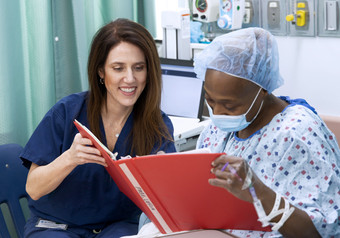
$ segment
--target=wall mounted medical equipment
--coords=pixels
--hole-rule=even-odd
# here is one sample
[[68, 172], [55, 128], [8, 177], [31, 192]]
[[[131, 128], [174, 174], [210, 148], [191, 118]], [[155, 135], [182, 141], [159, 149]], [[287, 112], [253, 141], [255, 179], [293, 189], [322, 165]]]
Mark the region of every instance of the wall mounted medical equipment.
[[244, 5], [244, 15], [242, 24], [242, 28], [251, 27], [256, 27], [260, 26], [260, 2], [263, 0], [245, 0]]
[[202, 22], [202, 26], [201, 29], [204, 34], [204, 39], [201, 40], [204, 42], [209, 42], [215, 38], [216, 21], [218, 20], [219, 14], [219, 0], [190, 0], [188, 1], [192, 1], [192, 20]]
[[192, 5], [193, 3], [192, 18], [193, 20], [202, 22], [204, 23], [215, 22], [218, 20], [219, 16], [219, 0], [193, 0]]
[[340, 0], [318, 0], [318, 34], [319, 36], [340, 37], [340, 16], [339, 18], [340, 10]]
[[174, 10], [163, 11], [161, 15], [161, 19], [163, 31], [163, 57], [173, 59], [178, 59], [189, 60], [191, 59], [190, 38], [190, 10], [185, 8], [182, 8]]
[[[282, 36], [303, 36], [312, 37], [316, 36], [329, 37], [340, 37], [340, 0], [219, 0], [219, 9], [216, 11], [216, 4], [217, 0], [188, 0], [192, 3], [193, 11], [193, 20], [201, 21], [203, 23], [201, 29], [205, 34], [206, 38], [213, 39], [215, 35], [223, 34], [223, 33], [241, 28], [254, 27], [261, 27], [269, 30], [272, 34]], [[216, 22], [212, 22], [217, 19], [217, 14], [219, 16]], [[207, 37], [208, 35], [213, 37]]]
[[[220, 0], [220, 16], [217, 22], [217, 25], [222, 29], [231, 30], [238, 29], [242, 28], [242, 24], [244, 19], [245, 11], [245, 0]], [[248, 17], [250, 22], [250, 16], [248, 16]]]
[[254, 15], [253, 6], [252, 1], [246, 0], [245, 0], [244, 15], [243, 20], [243, 24], [249, 24], [253, 21]]
[[301, 36], [315, 36], [315, 5], [314, 0], [290, 0], [287, 7], [288, 7], [287, 11], [286, 20], [289, 22], [288, 27], [289, 31], [289, 35], [294, 36], [292, 35]]

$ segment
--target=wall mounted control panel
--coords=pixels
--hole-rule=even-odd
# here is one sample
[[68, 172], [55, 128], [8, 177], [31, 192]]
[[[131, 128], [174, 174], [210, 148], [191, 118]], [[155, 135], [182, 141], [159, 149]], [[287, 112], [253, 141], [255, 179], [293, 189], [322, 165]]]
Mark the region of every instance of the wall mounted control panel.
[[203, 22], [213, 22], [216, 26], [218, 33], [249, 27], [261, 27], [267, 29], [274, 35], [301, 36], [313, 37], [317, 36], [326, 37], [340, 37], [340, 0], [192, 0], [193, 10], [192, 19]]

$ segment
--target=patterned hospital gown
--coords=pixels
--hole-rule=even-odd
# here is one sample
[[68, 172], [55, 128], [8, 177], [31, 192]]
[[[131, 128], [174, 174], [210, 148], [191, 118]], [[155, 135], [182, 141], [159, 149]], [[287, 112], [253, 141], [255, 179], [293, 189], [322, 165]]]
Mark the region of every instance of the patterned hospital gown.
[[[229, 155], [239, 156], [246, 160], [256, 174], [268, 187], [284, 196], [291, 204], [307, 212], [322, 237], [340, 237], [340, 159], [340, 151], [334, 135], [325, 125], [323, 121], [310, 109], [302, 105], [290, 104], [285, 110], [275, 116], [270, 123], [246, 139], [240, 139], [235, 135], [222, 132], [212, 124], [208, 125], [201, 134], [197, 144], [197, 148], [210, 148], [212, 152], [225, 152]], [[281, 237], [279, 232], [270, 232], [227, 230], [240, 237]]]

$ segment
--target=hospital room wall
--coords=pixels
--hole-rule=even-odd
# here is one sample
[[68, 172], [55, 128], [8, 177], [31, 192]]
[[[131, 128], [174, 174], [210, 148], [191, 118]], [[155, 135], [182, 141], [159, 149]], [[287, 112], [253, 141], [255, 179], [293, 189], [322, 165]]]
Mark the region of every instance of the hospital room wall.
[[302, 98], [306, 99], [308, 103], [315, 107], [319, 114], [335, 116], [340, 116], [340, 65], [339, 61], [340, 57], [340, 38], [318, 37], [302, 37], [276, 36], [280, 57], [280, 68], [281, 74], [285, 81], [284, 85], [280, 88], [274, 91], [274, 95], [287, 95], [293, 98]]
[[[332, 37], [321, 37], [317, 36], [313, 37], [276, 36], [275, 36], [278, 43], [280, 58], [280, 70], [285, 82], [282, 87], [274, 91], [275, 96], [286, 95], [295, 98], [302, 98], [306, 99], [308, 103], [315, 107], [318, 113], [322, 115], [340, 116], [340, 42], [340, 38]], [[176, 1], [170, 0], [157, 0], [155, 9], [160, 10], [155, 13], [156, 18], [160, 19], [160, 12], [165, 9], [180, 7], [187, 7], [187, 1], [181, 0]], [[160, 20], [156, 25], [158, 34], [161, 35], [161, 31]]]

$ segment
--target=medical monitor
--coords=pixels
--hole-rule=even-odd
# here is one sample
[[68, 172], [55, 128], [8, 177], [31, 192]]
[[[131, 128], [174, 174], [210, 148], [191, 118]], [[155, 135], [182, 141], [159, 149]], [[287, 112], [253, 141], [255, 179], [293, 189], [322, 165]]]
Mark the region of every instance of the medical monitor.
[[192, 118], [197, 118], [201, 119], [203, 110], [204, 100], [204, 96], [203, 81], [197, 78], [194, 72], [193, 61], [165, 59], [163, 57], [161, 60], [162, 75], [162, 79], [163, 85], [162, 90], [161, 109], [170, 116], [174, 116]]

